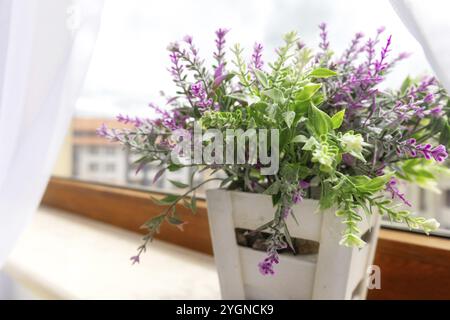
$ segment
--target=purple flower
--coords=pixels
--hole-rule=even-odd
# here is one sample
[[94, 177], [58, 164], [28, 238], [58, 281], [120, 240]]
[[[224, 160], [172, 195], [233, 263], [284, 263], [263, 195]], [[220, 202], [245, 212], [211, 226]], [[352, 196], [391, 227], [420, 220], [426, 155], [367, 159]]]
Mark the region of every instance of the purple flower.
[[426, 77], [422, 79], [422, 80], [417, 88], [417, 92], [425, 92], [429, 90], [427, 89], [431, 86], [436, 84], [436, 78], [432, 77]]
[[348, 153], [344, 153], [342, 156], [342, 159], [345, 164], [350, 167], [354, 166], [356, 161], [356, 160], [352, 155]]
[[306, 189], [310, 187], [310, 183], [304, 180], [300, 180], [299, 183], [299, 187], [302, 189]]
[[168, 69], [173, 78], [173, 80], [178, 86], [183, 80], [183, 76], [184, 66], [180, 63], [181, 53], [180, 55], [178, 44], [174, 45], [169, 46], [170, 55], [169, 55], [171, 63], [171, 67]]
[[155, 104], [151, 103], [149, 105], [156, 113], [160, 115], [161, 116], [157, 119], [150, 122], [154, 125], [162, 125], [167, 128], [171, 130], [175, 130], [183, 127], [183, 124], [186, 119], [186, 117], [182, 116], [176, 111], [171, 113], [167, 110], [161, 108]]
[[297, 204], [303, 201], [303, 198], [300, 191], [296, 190], [298, 191], [294, 192], [292, 199], [292, 202], [295, 204]]
[[434, 148], [431, 152], [433, 157], [436, 161], [440, 163], [446, 160], [448, 156], [448, 155], [447, 151], [444, 145], [438, 145], [438, 146]]
[[370, 39], [368, 39], [365, 46], [365, 50], [367, 54], [367, 65], [369, 68], [372, 64], [373, 59], [375, 55], [375, 46], [376, 42], [374, 40]]
[[385, 174], [384, 170], [386, 166], [384, 165], [386, 164], [382, 164], [381, 167], [380, 167], [377, 169], [375, 171], [376, 176], [381, 176]]
[[273, 269], [274, 265], [279, 263], [279, 259], [278, 255], [276, 251], [271, 251], [273, 252], [269, 252], [268, 256], [261, 262], [258, 264], [259, 270], [262, 275], [274, 275], [275, 273]]
[[96, 131], [97, 135], [101, 137], [104, 137], [105, 138], [109, 136], [108, 129], [105, 123], [103, 123]]
[[423, 98], [424, 103], [430, 103], [434, 102], [435, 98], [434, 100], [434, 96], [433, 93], [428, 93], [424, 98], [424, 100]]
[[411, 54], [407, 52], [402, 52], [394, 59], [389, 63], [387, 64], [387, 68], [385, 69], [389, 69], [393, 67], [396, 63], [405, 59], [411, 56]]
[[183, 38], [183, 42], [184, 40], [187, 44], [191, 45], [193, 42], [193, 37], [189, 35], [187, 35]]
[[[310, 184], [310, 183], [304, 180], [300, 180], [298, 184], [297, 188], [294, 192], [292, 196], [292, 202], [295, 204], [297, 204], [303, 201], [303, 190], [309, 188]], [[283, 210], [283, 217], [285, 218], [287, 217], [290, 212], [291, 214], [292, 209], [289, 210], [291, 211], [284, 212]]]
[[139, 255], [135, 255], [137, 256], [133, 256], [129, 259], [132, 261], [132, 265], [136, 264], [137, 263], [139, 264], [140, 263], [140, 259]]
[[417, 156], [417, 152], [415, 148], [416, 143], [416, 139], [412, 138], [408, 139], [405, 143], [407, 145], [411, 146], [411, 149], [410, 147], [409, 152], [412, 157], [416, 157]]
[[121, 123], [127, 124], [132, 120], [128, 117], [130, 116], [124, 116], [121, 114], [120, 114], [116, 116], [117, 121]]
[[434, 117], [439, 117], [443, 115], [443, 106], [441, 105], [439, 105], [435, 107], [430, 110], [430, 114]]
[[411, 206], [411, 203], [406, 199], [404, 194], [400, 192], [398, 188], [397, 187], [397, 181], [395, 178], [391, 178], [389, 182], [386, 185], [386, 191], [390, 192], [392, 196], [392, 199], [395, 199], [396, 197], [403, 201], [406, 205]]
[[407, 120], [411, 119], [413, 117], [417, 117], [421, 119], [429, 115], [436, 117], [442, 115], [442, 106], [436, 106], [431, 109], [426, 109], [428, 108], [427, 104], [432, 104], [435, 99], [433, 93], [427, 93], [423, 100], [417, 100], [417, 93], [419, 93], [419, 89], [414, 87], [409, 90], [407, 95], [408, 103], [404, 104], [403, 105], [401, 101], [397, 101], [396, 105], [393, 110], [397, 114], [400, 121]]
[[[189, 35], [186, 35], [183, 39], [184, 42], [188, 44], [189, 48], [189, 50], [191, 53], [193, 57], [193, 61], [196, 62], [198, 62], [199, 58], [198, 57], [198, 50], [195, 46], [193, 42], [193, 37]], [[186, 52], [182, 52], [186, 55], [188, 54]]]
[[381, 72], [385, 70], [387, 66], [387, 65], [385, 62], [385, 60], [387, 56], [390, 51], [390, 48], [392, 36], [389, 36], [386, 43], [385, 47], [382, 48], [380, 56], [380, 59], [375, 62], [375, 72], [376, 74]]
[[416, 144], [416, 140], [413, 138], [406, 140], [405, 145], [409, 147], [409, 152], [412, 157], [416, 157], [417, 155], [421, 155], [428, 160], [433, 159], [440, 163], [444, 161], [449, 156], [444, 145], [439, 145], [433, 148], [431, 144]]
[[222, 63], [215, 69], [214, 76], [214, 81], [213, 85], [216, 89], [219, 86], [226, 77], [227, 76], [225, 72], [224, 71], [224, 64]]
[[258, 264], [259, 270], [262, 275], [272, 275], [275, 273], [273, 269], [273, 265], [269, 262], [265, 260]]
[[291, 208], [287, 206], [285, 206], [286, 207], [283, 207], [282, 212], [282, 216], [285, 220], [292, 212], [292, 208]]
[[191, 89], [190, 91], [193, 97], [197, 99], [196, 105], [201, 109], [203, 110], [208, 108], [212, 106], [213, 105], [213, 101], [211, 98], [207, 98], [207, 94], [205, 90], [201, 81], [198, 81], [198, 82], [192, 85], [191, 84]]
[[432, 159], [433, 157], [432, 150], [432, 146], [431, 144], [427, 144], [423, 145], [420, 144], [415, 146], [416, 150], [417, 150], [428, 160]]
[[359, 48], [358, 47], [359, 43], [364, 36], [364, 34], [360, 32], [357, 32], [351, 42], [350, 47], [346, 50], [343, 56], [339, 62], [341, 65], [346, 66], [350, 65], [352, 61], [356, 60], [359, 54], [364, 48], [365, 47]]
[[205, 95], [206, 97], [206, 92], [204, 91], [202, 83], [200, 81], [192, 85], [191, 86], [191, 94], [195, 97], [200, 99], [204, 99]]
[[429, 111], [424, 107], [419, 106], [415, 105], [411, 105], [410, 108], [413, 112], [414, 115], [421, 119], [425, 117], [425, 116], [429, 114]]
[[[370, 108], [367, 116], [364, 121], [364, 125], [370, 124], [371, 117], [379, 113], [380, 103], [379, 97], [380, 91], [376, 88], [384, 79], [383, 75], [391, 65], [385, 61], [390, 49], [390, 38], [381, 51], [380, 57], [377, 61], [375, 58], [376, 46], [379, 42], [378, 38], [381, 30], [378, 30], [377, 35], [373, 38], [368, 39], [362, 46], [361, 43], [364, 35], [361, 33], [356, 33], [349, 46], [345, 51], [341, 58], [335, 63], [329, 65], [335, 67], [339, 73], [341, 71], [349, 76], [338, 79], [335, 84], [335, 88], [334, 92], [330, 98], [331, 105], [340, 109], [346, 107], [346, 122], [351, 126], [353, 117], [359, 115], [358, 110], [362, 110]], [[359, 62], [358, 56], [363, 52], [367, 53], [365, 61]], [[403, 117], [404, 112], [397, 107], [398, 117]], [[348, 165], [351, 165], [349, 157]], [[408, 114], [408, 117], [412, 116]]]
[[251, 61], [251, 66], [255, 69], [261, 70], [263, 66], [262, 55], [263, 46], [259, 43], [255, 43], [253, 49], [253, 51]]
[[215, 42], [216, 46], [216, 52], [214, 52], [214, 57], [216, 60], [218, 64], [218, 66], [222, 64], [225, 61], [223, 61], [225, 53], [224, 52], [225, 42], [226, 42], [225, 38], [226, 34], [230, 31], [228, 29], [220, 28], [214, 33], [216, 34], [216, 38]]
[[139, 127], [143, 125], [144, 121], [138, 117], [132, 118], [127, 115], [125, 116], [121, 114], [119, 114], [116, 118], [118, 122], [125, 124], [131, 124], [135, 126], [135, 127]]
[[396, 60], [398, 61], [406, 59], [410, 57], [411, 55], [412, 54], [407, 52], [403, 52], [399, 54]]
[[319, 46], [323, 51], [327, 51], [329, 47], [328, 34], [327, 27], [326, 23], [322, 23], [320, 24], [319, 25], [320, 33], [320, 37], [321, 41], [319, 45]]

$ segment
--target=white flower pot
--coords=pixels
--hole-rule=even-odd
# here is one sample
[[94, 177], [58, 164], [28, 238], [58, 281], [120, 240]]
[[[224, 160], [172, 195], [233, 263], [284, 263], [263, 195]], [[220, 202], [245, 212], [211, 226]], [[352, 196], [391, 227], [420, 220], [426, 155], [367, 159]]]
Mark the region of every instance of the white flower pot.
[[258, 263], [265, 258], [266, 253], [237, 245], [235, 233], [235, 228], [254, 230], [273, 219], [274, 211], [270, 196], [264, 195], [222, 190], [208, 190], [207, 195], [208, 214], [215, 258], [218, 271], [223, 299], [364, 299], [367, 292], [367, 269], [373, 262], [379, 227], [379, 215], [375, 214], [359, 223], [367, 245], [361, 249], [344, 247], [339, 244], [344, 226], [341, 219], [335, 216], [333, 211], [318, 212], [318, 201], [306, 199], [294, 207], [294, 213], [297, 218], [299, 225], [290, 216], [287, 221], [291, 237], [317, 241], [320, 245], [318, 254], [302, 255], [290, 255], [280, 254], [280, 263], [275, 266], [275, 275], [262, 276], [258, 270]]

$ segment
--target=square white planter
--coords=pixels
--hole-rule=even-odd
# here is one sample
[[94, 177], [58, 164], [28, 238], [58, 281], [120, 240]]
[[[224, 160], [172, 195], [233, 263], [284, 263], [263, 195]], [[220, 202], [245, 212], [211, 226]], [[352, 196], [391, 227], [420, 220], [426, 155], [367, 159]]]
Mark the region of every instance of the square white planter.
[[235, 228], [254, 230], [272, 219], [275, 211], [269, 195], [256, 194], [222, 190], [208, 190], [207, 195], [208, 213], [214, 252], [223, 299], [364, 299], [367, 292], [367, 269], [373, 262], [379, 227], [379, 215], [375, 214], [359, 223], [363, 235], [367, 232], [367, 245], [361, 249], [344, 247], [339, 245], [344, 226], [341, 219], [335, 216], [333, 211], [318, 212], [318, 201], [306, 199], [294, 207], [294, 213], [299, 222], [298, 226], [292, 217], [288, 217], [287, 222], [292, 237], [317, 241], [320, 245], [318, 254], [310, 255], [288, 255], [280, 254], [280, 263], [275, 266], [276, 275], [262, 276], [258, 270], [258, 263], [265, 258], [266, 253], [237, 245], [235, 233]]

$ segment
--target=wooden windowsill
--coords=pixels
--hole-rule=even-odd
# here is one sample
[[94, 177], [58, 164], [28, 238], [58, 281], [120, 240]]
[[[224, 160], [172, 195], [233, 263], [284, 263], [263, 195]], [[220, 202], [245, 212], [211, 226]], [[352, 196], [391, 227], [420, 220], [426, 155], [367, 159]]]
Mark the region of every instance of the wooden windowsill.
[[[158, 193], [144, 191], [84, 182], [62, 178], [51, 178], [41, 204], [77, 214], [132, 231], [144, 234], [145, 230], [141, 228], [145, 221], [162, 212], [163, 208], [152, 201], [151, 196], [158, 199], [165, 195]], [[188, 224], [183, 233], [177, 228], [166, 224], [161, 225], [161, 231], [156, 238], [198, 251], [212, 255], [212, 247], [207, 216], [206, 202], [200, 199], [197, 203], [197, 212], [194, 216], [190, 210], [181, 205], [177, 205], [177, 211], [183, 221]]]
[[444, 250], [450, 250], [450, 240], [446, 238], [435, 236], [428, 236], [421, 234], [405, 231], [394, 230], [390, 229], [381, 229], [379, 235], [380, 239], [397, 242], [410, 244], [411, 245], [437, 249]]
[[[370, 290], [369, 299], [450, 299], [450, 243], [450, 239], [411, 233], [397, 230], [381, 229], [374, 265], [375, 264], [381, 267], [383, 281], [381, 290]], [[43, 199], [42, 204], [74, 213], [132, 231], [144, 233], [140, 227], [147, 219], [160, 213], [163, 208], [150, 201], [150, 195], [158, 198], [164, 195], [150, 192], [90, 183], [60, 178], [52, 178]], [[206, 204], [205, 200], [198, 200], [197, 206], [198, 210], [196, 215], [192, 215], [190, 210], [180, 205], [177, 209], [182, 219], [188, 223], [183, 233], [176, 228], [164, 224], [156, 238], [181, 246], [212, 255], [212, 247], [209, 229]]]

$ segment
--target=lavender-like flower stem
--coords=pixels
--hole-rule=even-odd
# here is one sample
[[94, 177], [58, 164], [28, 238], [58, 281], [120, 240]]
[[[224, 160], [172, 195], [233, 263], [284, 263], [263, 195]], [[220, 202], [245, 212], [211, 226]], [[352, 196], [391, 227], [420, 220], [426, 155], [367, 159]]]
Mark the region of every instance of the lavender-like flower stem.
[[251, 62], [251, 66], [255, 69], [261, 70], [263, 66], [262, 53], [263, 48], [262, 44], [258, 43], [255, 43], [253, 49], [252, 57]]
[[226, 34], [230, 31], [229, 30], [224, 28], [220, 28], [214, 33], [216, 34], [216, 38], [215, 42], [216, 46], [216, 50], [213, 54], [217, 62], [217, 66], [221, 66], [220, 65], [225, 63], [224, 58], [225, 54], [224, 50], [226, 41], [225, 38]]

